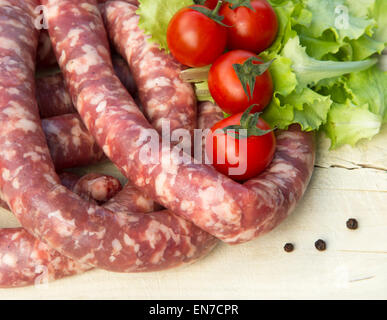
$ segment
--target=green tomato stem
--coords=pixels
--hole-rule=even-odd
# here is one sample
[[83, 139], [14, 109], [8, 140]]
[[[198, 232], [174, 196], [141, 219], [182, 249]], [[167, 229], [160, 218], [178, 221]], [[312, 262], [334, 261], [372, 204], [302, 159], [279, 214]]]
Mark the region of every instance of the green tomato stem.
[[[252, 114], [250, 113], [256, 105], [255, 103], [248, 108], [244, 112], [241, 117], [239, 125], [231, 125], [222, 129], [226, 134], [231, 136], [236, 139], [247, 138], [253, 136], [262, 136], [267, 134], [273, 131], [273, 129], [267, 130], [263, 130], [257, 127], [258, 122], [261, 114], [260, 112]], [[244, 131], [241, 130], [246, 130]]]
[[209, 101], [213, 103], [215, 103], [215, 102], [210, 93], [208, 86], [208, 82], [206, 80], [205, 82], [195, 83], [195, 90], [196, 96], [198, 101]]
[[213, 15], [217, 16], [221, 7], [223, 3], [223, 1], [222, 0], [218, 0], [217, 4], [215, 8], [212, 12]]
[[193, 83], [207, 81], [209, 72], [211, 67], [211, 64], [207, 66], [196, 68], [191, 68], [184, 70], [180, 73], [180, 77], [183, 81]]

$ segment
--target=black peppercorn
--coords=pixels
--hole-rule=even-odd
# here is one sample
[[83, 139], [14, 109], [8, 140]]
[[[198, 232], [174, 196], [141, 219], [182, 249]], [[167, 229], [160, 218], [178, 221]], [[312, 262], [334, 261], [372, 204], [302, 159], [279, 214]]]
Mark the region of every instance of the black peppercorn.
[[358, 221], [356, 219], [350, 218], [352, 219], [349, 219], [346, 223], [347, 228], [353, 230], [357, 229], [358, 227]]
[[320, 239], [315, 242], [315, 246], [317, 250], [322, 251], [326, 250], [326, 242]]
[[284, 250], [287, 252], [292, 252], [294, 249], [294, 245], [291, 243], [286, 243], [284, 247]]

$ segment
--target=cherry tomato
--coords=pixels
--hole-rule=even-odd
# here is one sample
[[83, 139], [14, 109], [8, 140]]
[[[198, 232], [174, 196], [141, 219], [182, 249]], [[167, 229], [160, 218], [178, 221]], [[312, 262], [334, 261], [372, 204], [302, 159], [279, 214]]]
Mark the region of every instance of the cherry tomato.
[[[244, 112], [247, 108], [253, 104], [257, 105], [253, 110], [253, 112], [261, 111], [270, 103], [273, 93], [273, 84], [270, 72], [267, 70], [261, 75], [256, 77], [255, 85], [252, 97], [248, 97], [243, 88], [242, 84], [233, 67], [234, 64], [242, 64], [252, 57], [257, 57], [253, 53], [242, 50], [235, 50], [227, 53], [218, 58], [212, 66], [209, 73], [208, 83], [210, 92], [213, 98], [222, 110], [229, 114], [235, 114], [240, 112]], [[252, 64], [262, 64], [262, 62], [257, 61]], [[250, 89], [248, 85], [248, 92]]]
[[204, 5], [207, 7], [211, 9], [215, 9], [216, 5], [217, 7], [218, 0], [208, 0], [206, 1], [205, 1]]
[[192, 7], [198, 7], [207, 8], [203, 6], [196, 5], [190, 7], [184, 8], [177, 12], [170, 22], [167, 31], [167, 38], [168, 46], [173, 56], [180, 62], [185, 65], [192, 67], [200, 67], [208, 65], [214, 62], [225, 50], [227, 39], [227, 33], [226, 28], [213, 20], [204, 14], [200, 12], [193, 10]]
[[228, 41], [227, 46], [230, 50], [239, 49], [247, 50], [258, 54], [268, 48], [272, 44], [276, 37], [278, 30], [278, 22], [276, 14], [274, 10], [266, 0], [252, 0], [251, 5], [254, 11], [244, 6], [242, 6], [232, 9], [230, 8], [234, 5], [230, 3], [223, 5], [220, 11], [220, 15], [224, 16], [224, 20], [222, 22], [232, 27], [227, 28]]
[[[239, 113], [223, 120], [217, 123], [211, 130], [212, 133], [207, 136], [206, 145], [206, 152], [207, 156], [212, 162], [215, 169], [235, 180], [240, 181], [244, 181], [257, 176], [271, 163], [275, 153], [276, 143], [276, 139], [273, 131], [260, 136], [250, 136], [246, 138], [237, 139], [225, 133], [223, 129], [231, 125], [239, 125], [243, 114]], [[262, 130], [271, 130], [270, 126], [262, 119], [259, 119], [256, 127]], [[231, 174], [230, 169], [234, 169], [238, 168], [239, 174]], [[246, 144], [242, 143], [243, 139], [247, 139]]]

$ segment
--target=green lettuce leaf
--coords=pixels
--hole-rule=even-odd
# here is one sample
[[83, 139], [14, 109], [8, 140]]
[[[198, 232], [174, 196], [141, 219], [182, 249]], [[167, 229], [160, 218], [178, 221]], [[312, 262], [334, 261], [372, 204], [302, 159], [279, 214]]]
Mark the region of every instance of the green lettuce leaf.
[[325, 96], [321, 95], [309, 88], [304, 88], [299, 91], [293, 91], [290, 95], [283, 97], [275, 95], [270, 105], [264, 110], [263, 118], [274, 127], [282, 129], [287, 129], [288, 126], [294, 123], [299, 124], [303, 130], [308, 131], [317, 130], [326, 122], [328, 113], [330, 109], [332, 102], [329, 96]]
[[145, 33], [151, 36], [149, 40], [156, 43], [160, 45], [160, 47], [168, 51], [167, 38], [166, 36], [168, 25], [171, 19], [177, 11], [184, 7], [189, 6], [194, 4], [193, 0], [139, 0], [140, 4], [137, 13], [140, 17], [139, 27], [143, 29]]
[[329, 110], [332, 104], [332, 101], [329, 96], [323, 96], [308, 88], [304, 88], [299, 92], [295, 91], [289, 96], [285, 100], [286, 104], [294, 106], [294, 122], [300, 124], [302, 130], [306, 131], [310, 131], [318, 129], [322, 125], [326, 122]]
[[274, 86], [275, 95], [286, 96], [293, 92], [296, 88], [298, 83], [296, 76], [292, 69], [292, 61], [288, 58], [281, 56], [277, 56], [273, 62], [269, 69], [271, 74]]
[[342, 42], [346, 39], [358, 39], [364, 34], [372, 35], [372, 29], [376, 24], [375, 20], [367, 16], [368, 13], [373, 7], [375, 0], [351, 1], [353, 0], [305, 0], [306, 7], [312, 14], [312, 21], [308, 29], [309, 35], [315, 38], [322, 36], [327, 30], [331, 31], [335, 36], [338, 42]]
[[262, 118], [268, 122], [273, 128], [286, 129], [292, 124], [294, 123], [294, 107], [290, 105], [281, 105], [279, 101], [274, 98], [269, 106], [265, 110], [262, 116]]
[[308, 55], [317, 59], [323, 59], [327, 54], [332, 53], [334, 54], [338, 52], [342, 46], [342, 44], [336, 41], [314, 38], [304, 34], [299, 34], [301, 45], [305, 47]]
[[276, 39], [272, 45], [266, 51], [262, 53], [263, 58], [268, 61], [273, 59], [283, 48], [286, 42], [292, 37], [296, 36], [296, 32], [292, 28], [291, 16], [296, 7], [292, 1], [282, 1], [274, 2], [276, 1], [271, 1], [277, 16], [278, 22], [278, 31]]
[[[312, 58], [307, 55], [305, 48], [300, 45], [298, 36], [288, 40], [280, 55], [277, 55], [270, 69], [274, 85], [274, 93], [272, 101], [265, 111], [263, 116], [271, 125], [285, 130], [291, 123], [297, 123], [301, 125], [302, 129], [307, 131], [316, 130], [326, 123], [328, 115], [333, 101], [330, 96], [332, 95], [340, 102], [345, 103], [353, 93], [347, 88], [348, 84], [343, 80], [340, 81], [342, 75], [358, 71], [366, 70], [376, 63], [376, 59], [354, 62], [321, 61]], [[311, 87], [314, 83], [318, 84], [320, 91], [315, 90]]]
[[364, 106], [359, 107], [353, 104], [349, 101], [345, 104], [339, 104], [333, 103], [328, 115], [328, 119], [324, 129], [331, 142], [331, 149], [336, 148], [342, 145], [348, 144], [352, 146], [355, 146], [357, 142], [363, 139], [370, 139], [376, 135], [380, 131], [381, 125], [381, 117], [371, 112]]
[[315, 88], [316, 91], [324, 95], [330, 94], [333, 101], [340, 104], [344, 104], [349, 99], [355, 106], [367, 106], [368, 109], [375, 114], [387, 120], [387, 72], [383, 72], [376, 66], [373, 67], [361, 72], [352, 73], [349, 75], [334, 79], [327, 79], [319, 82], [319, 83]]
[[347, 80], [345, 76], [340, 77], [332, 78], [321, 80], [314, 88], [314, 90], [319, 93], [326, 96], [330, 96], [333, 101], [340, 104], [344, 104], [349, 99], [351, 100], [353, 97], [351, 90], [347, 87]]
[[[304, 0], [302, 9], [294, 10], [292, 20], [292, 28], [297, 31], [302, 45], [306, 47], [306, 51], [308, 55], [314, 58], [323, 60], [346, 61], [359, 61], [367, 58], [375, 53], [379, 53], [383, 50], [385, 42], [387, 42], [385, 32], [383, 33], [381, 28], [377, 28], [379, 24], [386, 29], [387, 10], [385, 7], [385, 0], [326, 0], [322, 1], [316, 0]], [[301, 12], [300, 16], [295, 16], [297, 11]]]
[[368, 110], [384, 119], [385, 123], [387, 120], [387, 72], [383, 72], [376, 66], [362, 72], [353, 73], [348, 76], [347, 85], [347, 89], [351, 94], [353, 103], [359, 106], [364, 105], [368, 105]]
[[292, 66], [292, 60], [286, 57], [281, 56], [277, 56], [270, 69], [274, 85], [274, 93], [272, 101], [268, 107], [264, 110], [263, 118], [273, 126], [282, 129], [286, 129], [290, 124], [295, 123], [300, 124], [303, 130], [309, 131], [318, 129], [326, 120], [329, 109], [332, 102], [329, 96], [324, 96], [306, 87], [299, 86], [296, 75], [293, 71]]
[[377, 28], [374, 35], [375, 40], [385, 43], [387, 43], [387, 1], [385, 0], [376, 0], [373, 12], [373, 15], [375, 19], [377, 24]]
[[295, 89], [297, 85], [297, 79], [291, 68], [292, 61], [286, 57], [277, 56], [269, 69], [273, 80], [274, 88], [274, 94], [271, 103], [264, 111], [263, 118], [267, 121], [274, 127], [284, 129], [294, 122], [294, 107], [290, 105], [287, 105], [281, 100], [292, 93]]
[[356, 1], [350, 0], [346, 0], [346, 4], [350, 9], [351, 7], [351, 12], [353, 12], [362, 17], [370, 16], [375, 5], [375, 0], [354, 0]]
[[[304, 130], [315, 130], [322, 127], [332, 141], [332, 148], [345, 144], [355, 145], [360, 139], [369, 139], [379, 132], [382, 121], [386, 122], [387, 116], [386, 107], [387, 91], [386, 74], [376, 68], [376, 58], [366, 59], [383, 50], [386, 40], [387, 1], [383, 0], [302, 0], [282, 1], [278, 0], [277, 14], [280, 21], [279, 39], [265, 52], [260, 55], [266, 59], [276, 58], [270, 70], [275, 84], [275, 90], [272, 102], [265, 111], [263, 116], [269, 123], [285, 130], [291, 123], [299, 123]], [[384, 26], [384, 32], [379, 28]]]
[[385, 46], [384, 42], [378, 41], [372, 38], [367, 35], [363, 35], [363, 36], [356, 40], [350, 41], [353, 51], [352, 59], [358, 61], [368, 58], [374, 54], [377, 53], [379, 54], [384, 50]]
[[387, 123], [387, 73], [380, 70], [375, 66], [364, 71], [354, 73], [335, 79], [321, 81], [315, 90], [323, 94], [330, 93], [331, 99], [334, 101], [328, 115], [328, 120], [324, 128], [325, 131], [332, 142], [332, 148], [345, 144], [354, 145], [362, 139], [370, 139], [378, 133], [383, 122]]
[[369, 60], [349, 62], [325, 61], [316, 60], [308, 56], [305, 50], [305, 48], [300, 45], [299, 38], [296, 37], [289, 40], [286, 44], [283, 50], [282, 55], [292, 60], [292, 68], [296, 75], [300, 85], [305, 86], [315, 84], [323, 79], [335, 77], [352, 72], [361, 71], [369, 68], [377, 63], [377, 58], [369, 59]]

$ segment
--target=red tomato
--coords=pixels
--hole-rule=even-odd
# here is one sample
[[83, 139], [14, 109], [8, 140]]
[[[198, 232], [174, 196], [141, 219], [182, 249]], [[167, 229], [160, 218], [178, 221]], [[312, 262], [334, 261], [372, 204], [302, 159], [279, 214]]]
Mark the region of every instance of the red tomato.
[[205, 1], [204, 5], [207, 7], [211, 9], [215, 9], [216, 5], [217, 7], [218, 0], [208, 0], [206, 1]]
[[222, 22], [232, 27], [228, 28], [227, 27], [228, 41], [227, 45], [230, 50], [239, 49], [247, 50], [258, 54], [268, 48], [272, 44], [276, 37], [278, 30], [278, 22], [276, 14], [274, 10], [266, 0], [252, 0], [251, 5], [255, 11], [243, 6], [231, 10], [232, 4], [225, 4], [220, 11], [220, 15], [225, 17]]
[[[218, 4], [218, 0], [205, 0], [203, 6], [204, 4], [207, 8], [214, 9], [215, 9], [217, 4]], [[202, 0], [201, 2], [203, 2]]]
[[[257, 176], [268, 167], [274, 157], [276, 145], [276, 140], [273, 131], [261, 136], [252, 136], [239, 140], [225, 133], [222, 129], [232, 125], [239, 125], [243, 113], [240, 113], [223, 120], [216, 124], [211, 130], [212, 134], [207, 135], [206, 146], [206, 152], [207, 156], [212, 162], [215, 169], [235, 180], [240, 181], [244, 181]], [[262, 119], [259, 119], [257, 125], [260, 130], [271, 130], [270, 126]], [[230, 175], [230, 168], [241, 168], [241, 174]], [[247, 140], [246, 144], [241, 143], [243, 139]], [[219, 134], [215, 133], [219, 130]]]
[[[229, 114], [235, 114], [240, 112], [244, 112], [247, 108], [253, 104], [257, 105], [253, 110], [253, 112], [261, 111], [270, 103], [273, 93], [273, 85], [270, 72], [267, 70], [261, 75], [256, 77], [256, 81], [252, 97], [249, 98], [246, 94], [240, 81], [233, 67], [233, 64], [242, 64], [251, 57], [256, 57], [253, 53], [242, 50], [235, 50], [227, 53], [218, 58], [212, 66], [209, 73], [208, 83], [210, 92], [213, 98], [223, 111]], [[253, 64], [261, 64], [262, 62], [257, 61]], [[249, 92], [250, 90], [249, 86], [247, 86]]]
[[197, 5], [185, 8], [177, 12], [170, 22], [167, 31], [167, 38], [168, 46], [173, 56], [180, 62], [185, 65], [192, 67], [200, 67], [208, 65], [214, 62], [225, 50], [227, 39], [227, 32], [225, 27], [219, 24], [204, 14], [194, 10], [190, 7], [205, 7]]

